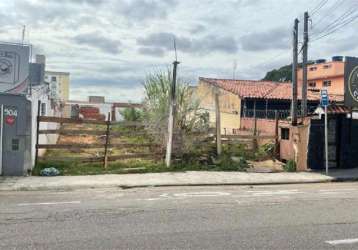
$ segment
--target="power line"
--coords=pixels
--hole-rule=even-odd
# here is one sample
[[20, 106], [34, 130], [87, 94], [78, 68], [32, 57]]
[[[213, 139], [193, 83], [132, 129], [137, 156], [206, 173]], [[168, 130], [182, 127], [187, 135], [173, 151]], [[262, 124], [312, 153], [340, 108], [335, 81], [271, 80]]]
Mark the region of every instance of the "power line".
[[313, 24], [313, 27], [315, 27], [324, 20], [328, 17], [329, 17], [329, 14], [337, 8], [339, 8], [339, 6], [346, 0], [338, 0], [338, 2], [337, 0], [335, 4], [334, 4], [326, 11], [327, 15], [324, 15], [322, 18], [318, 19], [318, 21]]
[[357, 15], [355, 16], [354, 16], [348, 20], [344, 20], [346, 21], [340, 24], [342, 25], [337, 26], [333, 29], [332, 29], [328, 32], [327, 33], [315, 38], [315, 39], [312, 40], [312, 42], [319, 40], [330, 35], [334, 33], [340, 29], [353, 22], [358, 18], [358, 15]]
[[321, 0], [323, 1], [319, 2], [317, 6], [310, 11], [311, 12], [311, 16], [315, 15], [315, 14], [327, 4], [328, 0]]
[[353, 8], [347, 11], [337, 18], [332, 22], [322, 29], [317, 33], [316, 34], [312, 34], [313, 36], [317, 36], [322, 34], [326, 32], [331, 32], [329, 31], [335, 28], [343, 23], [344, 23], [352, 17], [352, 15], [354, 15], [357, 10]]

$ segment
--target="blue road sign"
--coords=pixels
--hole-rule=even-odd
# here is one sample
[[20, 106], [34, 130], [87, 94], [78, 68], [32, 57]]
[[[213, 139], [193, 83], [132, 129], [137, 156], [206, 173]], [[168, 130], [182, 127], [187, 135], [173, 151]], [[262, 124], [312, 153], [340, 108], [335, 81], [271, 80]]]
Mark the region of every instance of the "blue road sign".
[[326, 89], [322, 89], [324, 90], [321, 90], [321, 106], [327, 106], [329, 105], [329, 101], [328, 92]]

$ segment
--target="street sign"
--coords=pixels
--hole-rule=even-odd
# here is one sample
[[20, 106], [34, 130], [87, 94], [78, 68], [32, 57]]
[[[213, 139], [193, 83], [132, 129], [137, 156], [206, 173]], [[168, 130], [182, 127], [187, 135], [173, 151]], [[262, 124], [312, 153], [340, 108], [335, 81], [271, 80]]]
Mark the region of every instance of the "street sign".
[[328, 116], [327, 107], [329, 104], [329, 100], [328, 93], [327, 89], [322, 89], [321, 92], [321, 106], [323, 106], [325, 111], [325, 123], [324, 121], [325, 127], [325, 159], [326, 173], [328, 176]]
[[322, 89], [321, 92], [321, 106], [327, 106], [329, 105], [329, 101], [328, 92], [326, 89]]

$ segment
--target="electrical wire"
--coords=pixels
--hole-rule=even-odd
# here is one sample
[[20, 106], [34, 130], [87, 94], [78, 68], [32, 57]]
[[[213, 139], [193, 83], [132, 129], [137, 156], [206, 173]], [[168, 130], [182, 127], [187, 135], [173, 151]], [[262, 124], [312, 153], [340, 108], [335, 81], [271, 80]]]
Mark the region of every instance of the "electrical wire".
[[328, 0], [322, 0], [316, 7], [311, 10], [311, 16], [315, 15], [320, 10], [327, 4]]
[[357, 20], [358, 19], [358, 15], [357, 15], [355, 16], [354, 16], [348, 20], [347, 20], [339, 26], [336, 26], [336, 28], [331, 30], [328, 32], [320, 36], [315, 38], [316, 39], [311, 40], [311, 42], [314, 42], [321, 39], [326, 37], [336, 32], [340, 29], [353, 22]]
[[326, 32], [330, 32], [331, 30], [337, 28], [335, 27], [342, 25], [340, 24], [344, 23], [357, 13], [358, 13], [356, 9], [354, 9], [354, 8], [347, 11], [337, 18], [332, 22], [322, 29], [317, 33], [310, 34], [313, 36], [318, 36]]
[[329, 14], [341, 6], [341, 4], [346, 0], [337, 0], [339, 1], [335, 1], [337, 2], [331, 6], [326, 12], [327, 14], [325, 15], [312, 25], [312, 27], [315, 27], [328, 17], [329, 17]]

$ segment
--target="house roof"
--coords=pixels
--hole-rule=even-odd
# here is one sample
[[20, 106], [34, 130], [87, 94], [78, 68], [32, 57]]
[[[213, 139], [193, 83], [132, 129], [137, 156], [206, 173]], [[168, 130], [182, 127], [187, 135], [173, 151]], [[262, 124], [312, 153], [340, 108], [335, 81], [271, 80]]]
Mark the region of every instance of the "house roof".
[[[351, 113], [351, 109], [345, 106], [341, 105], [329, 105], [327, 108], [327, 113], [330, 114], [336, 115], [337, 114], [347, 114]], [[325, 112], [323, 108], [322, 107], [318, 107], [314, 112], [316, 114], [324, 114]]]
[[[263, 99], [280, 100], [291, 100], [292, 94], [291, 83], [287, 82], [260, 81], [246, 80], [217, 79], [213, 78], [206, 78], [200, 77], [199, 79], [200, 81], [208, 83], [237, 95], [242, 99], [247, 98]], [[320, 101], [320, 92], [308, 90], [307, 99], [311, 101]], [[330, 95], [330, 101], [339, 102], [344, 101], [343, 96], [337, 95]], [[302, 99], [300, 91], [298, 91], [298, 99]]]

